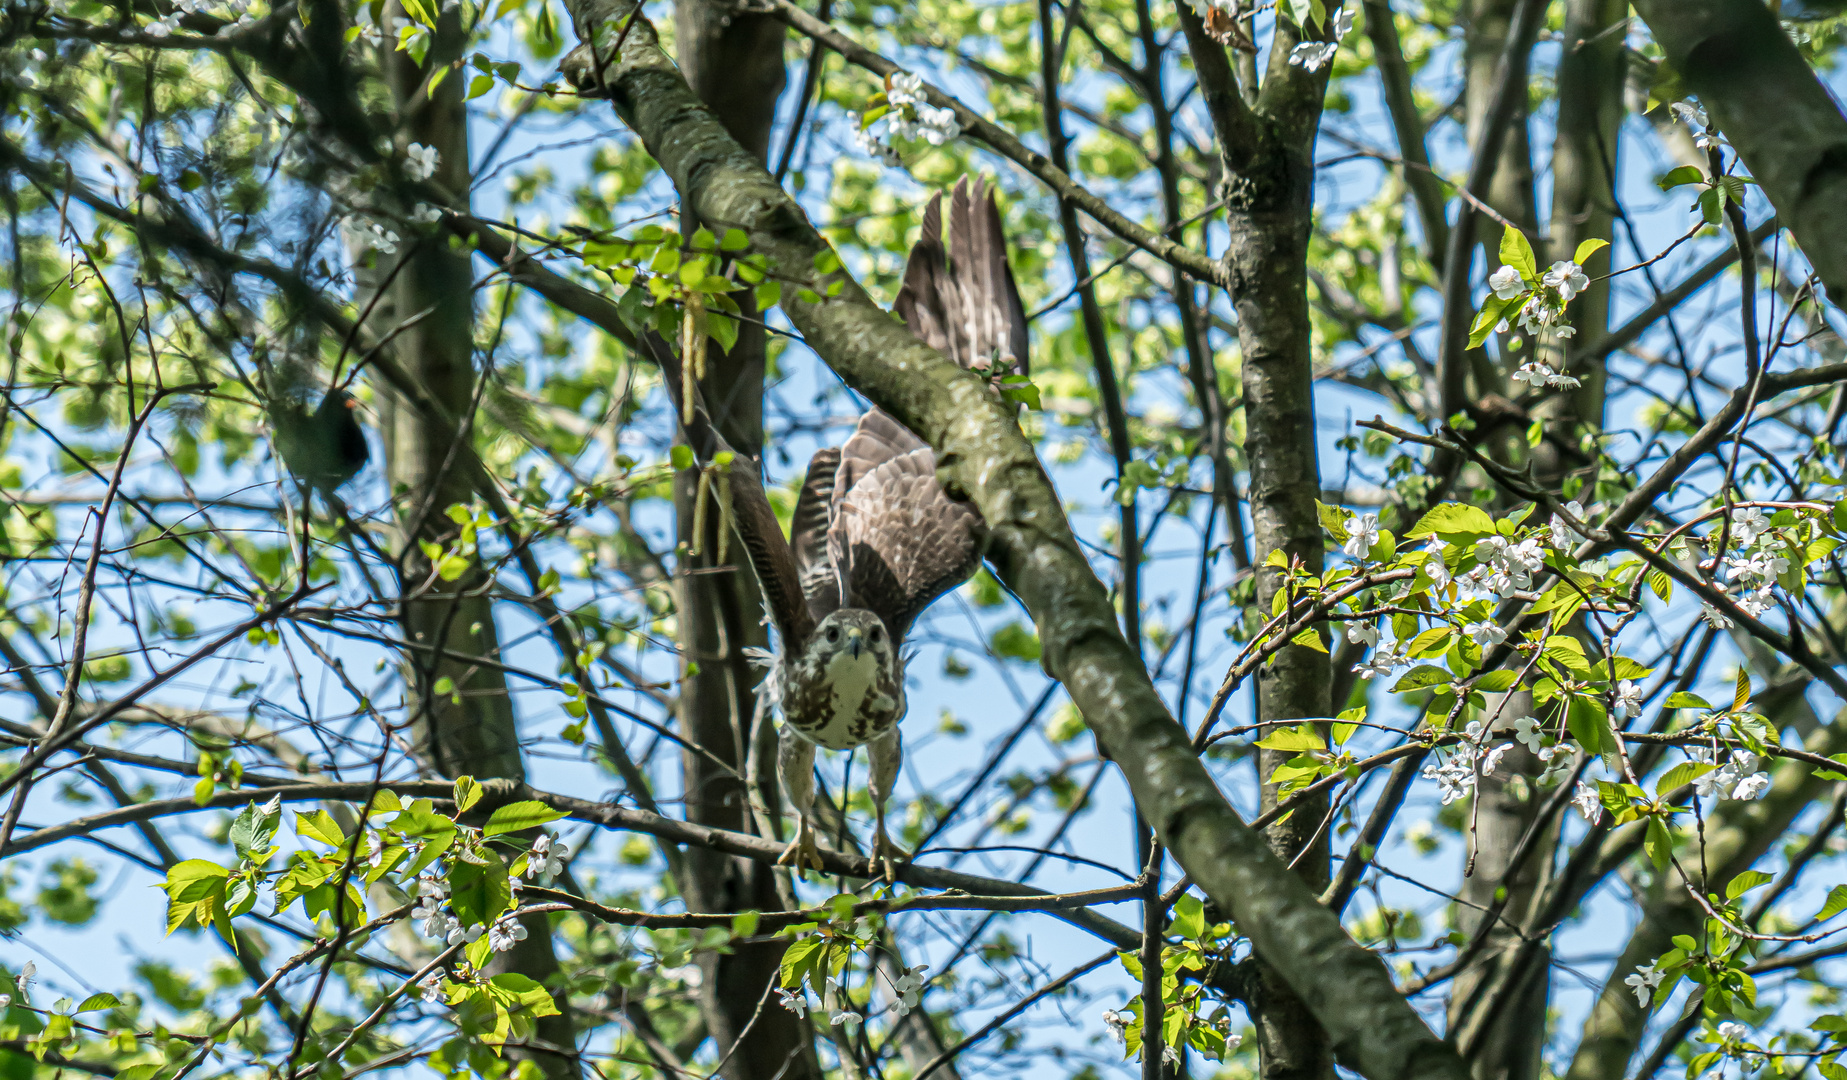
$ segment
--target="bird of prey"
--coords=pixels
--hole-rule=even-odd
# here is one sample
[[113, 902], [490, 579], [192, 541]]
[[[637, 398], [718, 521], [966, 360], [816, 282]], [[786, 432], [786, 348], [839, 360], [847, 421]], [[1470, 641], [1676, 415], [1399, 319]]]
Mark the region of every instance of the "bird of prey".
[[369, 450], [364, 433], [354, 416], [359, 402], [346, 390], [337, 388], [327, 392], [313, 413], [292, 401], [279, 401], [271, 404], [272, 426], [277, 446], [287, 467], [301, 483], [328, 496], [355, 476], [369, 460]]
[[[973, 576], [982, 559], [987, 527], [972, 504], [950, 496], [937, 480], [934, 450], [894, 418], [876, 407], [863, 414], [847, 443], [815, 452], [797, 498], [789, 540], [785, 541], [756, 478], [756, 462], [741, 461], [732, 470], [733, 522], [755, 569], [778, 637], [779, 652], [756, 658], [770, 669], [761, 692], [783, 713], [777, 769], [798, 820], [797, 834], [778, 862], [821, 868], [811, 820], [814, 750], [868, 746], [876, 824], [873, 858], [889, 879], [906, 856], [887, 836], [884, 810], [902, 757], [899, 723], [906, 711], [903, 644], [913, 621], [931, 602]], [[1009, 264], [998, 209], [983, 181], [959, 181], [951, 198], [945, 250], [941, 194], [933, 197], [924, 215], [921, 236], [910, 255], [896, 311], [916, 336], [960, 365], [996, 379], [1026, 370], [1026, 317]], [[718, 439], [701, 413], [687, 435], [695, 448]], [[677, 372], [668, 373], [669, 387], [678, 386]]]

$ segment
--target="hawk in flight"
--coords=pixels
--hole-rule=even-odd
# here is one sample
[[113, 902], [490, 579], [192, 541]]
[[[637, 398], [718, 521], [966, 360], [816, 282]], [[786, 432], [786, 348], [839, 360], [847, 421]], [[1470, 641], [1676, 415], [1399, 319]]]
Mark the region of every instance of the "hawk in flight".
[[[790, 539], [785, 541], [756, 476], [756, 462], [743, 461], [731, 470], [733, 521], [760, 581], [780, 651], [758, 659], [771, 669], [761, 692], [782, 711], [778, 772], [798, 820], [798, 832], [779, 862], [821, 868], [811, 820], [815, 747], [842, 750], [867, 744], [871, 763], [869, 787], [877, 818], [873, 857], [890, 878], [905, 854], [888, 839], [883, 812], [901, 761], [900, 721], [906, 713], [904, 641], [913, 621], [929, 604], [973, 575], [981, 563], [987, 527], [973, 505], [951, 497], [936, 479], [936, 457], [930, 446], [876, 406], [863, 415], [844, 446], [821, 449], [811, 459], [794, 509]], [[1025, 371], [1028, 350], [1024, 310], [1008, 261], [998, 209], [982, 180], [958, 182], [950, 202], [946, 250], [941, 194], [926, 207], [921, 237], [911, 252], [895, 309], [918, 338], [962, 366], [996, 379]], [[687, 433], [692, 446], [717, 448], [720, 440], [697, 410]], [[671, 370], [665, 382], [677, 392], [680, 373]]]

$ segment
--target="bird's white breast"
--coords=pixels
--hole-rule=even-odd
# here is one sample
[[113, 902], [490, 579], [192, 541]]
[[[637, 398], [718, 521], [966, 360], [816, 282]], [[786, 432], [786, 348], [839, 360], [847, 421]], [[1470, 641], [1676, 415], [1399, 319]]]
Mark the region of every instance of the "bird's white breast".
[[806, 733], [811, 740], [830, 749], [846, 749], [860, 744], [864, 739], [854, 733], [854, 723], [860, 716], [863, 708], [877, 702], [868, 702], [868, 696], [878, 693], [874, 687], [878, 680], [880, 659], [869, 649], [856, 658], [849, 652], [843, 650], [830, 658], [825, 665], [826, 684], [831, 688], [831, 697], [822, 710], [825, 721], [819, 728]]

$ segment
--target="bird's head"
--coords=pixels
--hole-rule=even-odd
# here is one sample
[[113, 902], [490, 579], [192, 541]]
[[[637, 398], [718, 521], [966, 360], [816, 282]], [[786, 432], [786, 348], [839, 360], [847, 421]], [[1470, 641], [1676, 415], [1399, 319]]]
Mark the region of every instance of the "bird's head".
[[889, 667], [895, 654], [894, 647], [883, 621], [871, 611], [857, 608], [842, 608], [830, 613], [819, 622], [808, 646], [810, 653], [826, 664], [843, 657], [857, 663], [870, 657], [882, 667]]

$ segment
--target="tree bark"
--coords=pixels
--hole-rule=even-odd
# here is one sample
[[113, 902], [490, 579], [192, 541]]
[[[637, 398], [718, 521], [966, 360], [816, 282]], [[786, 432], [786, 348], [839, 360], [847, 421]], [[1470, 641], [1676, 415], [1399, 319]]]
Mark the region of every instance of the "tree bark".
[[[716, 561], [721, 517], [709, 513], [705, 537], [692, 535], [698, 472], [690, 469], [675, 478], [675, 503], [679, 540], [701, 551], [697, 559], [682, 554], [683, 563], [700, 572], [682, 574], [675, 584], [683, 663], [678, 719], [686, 739], [707, 749], [733, 771], [691, 750], [682, 754], [686, 817], [690, 821], [741, 832], [757, 832], [750, 784], [743, 776], [750, 761], [774, 762], [774, 725], [757, 710], [755, 688], [763, 673], [752, 668], [742, 650], [770, 644], [761, 619], [762, 599], [739, 544], [730, 544], [726, 563]], [[766, 163], [777, 101], [785, 83], [783, 23], [762, 14], [741, 14], [729, 0], [681, 0], [674, 7], [679, 65], [693, 91], [753, 159]], [[702, 975], [698, 1001], [709, 1032], [725, 1062], [725, 1080], [805, 1080], [813, 1074], [803, 1022], [770, 996], [784, 944], [777, 941], [736, 947], [731, 954], [697, 953]], [[757, 456], [763, 446], [763, 386], [768, 336], [760, 325], [744, 320], [730, 353], [708, 341], [703, 395], [723, 436], [740, 452]], [[686, 851], [679, 887], [692, 911], [780, 910], [774, 867], [693, 846]], [[780, 794], [772, 771], [757, 788], [774, 820]], [[689, 209], [684, 224], [689, 234], [701, 223]]]
[[1776, 209], [1837, 305], [1847, 296], [1847, 117], [1762, 0], [1636, 0], [1635, 7], [1672, 64], [1735, 150]]

